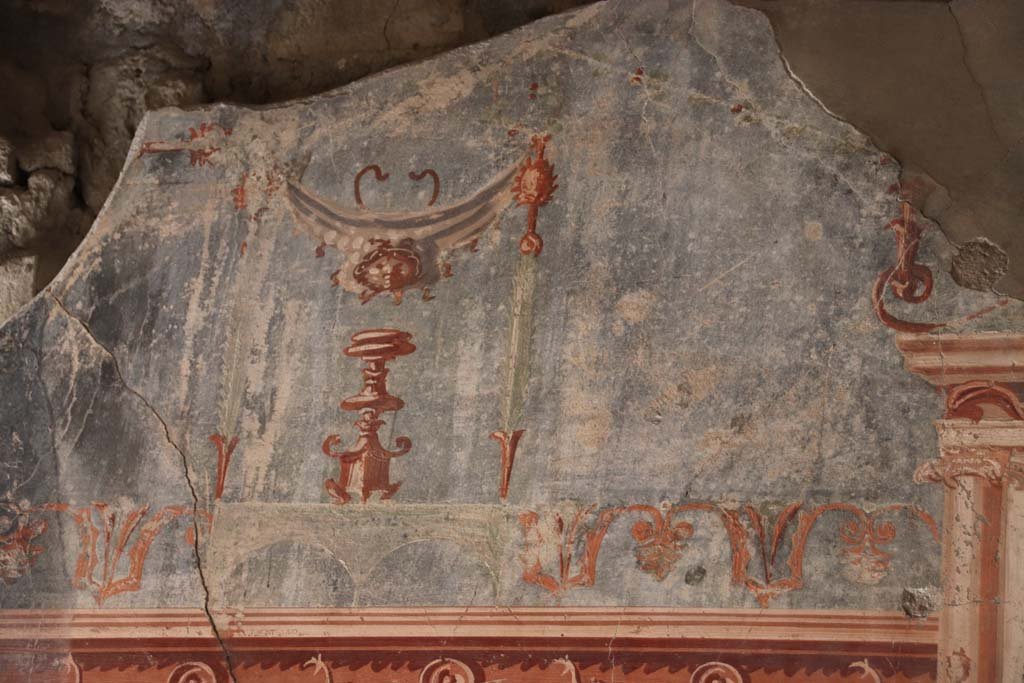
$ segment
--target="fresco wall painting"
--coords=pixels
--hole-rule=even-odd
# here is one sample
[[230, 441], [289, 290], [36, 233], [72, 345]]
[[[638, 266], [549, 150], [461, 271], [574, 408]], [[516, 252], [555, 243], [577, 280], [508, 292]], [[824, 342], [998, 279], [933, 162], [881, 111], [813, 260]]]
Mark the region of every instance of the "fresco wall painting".
[[[1024, 525], [1024, 339], [1019, 302], [986, 295], [961, 301], [937, 267], [928, 224], [892, 181], [895, 172], [863, 137], [818, 109], [785, 72], [762, 20], [723, 1], [695, 0], [669, 12], [657, 3], [601, 3], [481, 48], [477, 67], [444, 60], [410, 68], [409, 83], [434, 85], [390, 108], [374, 99], [402, 96], [404, 86], [370, 84], [364, 110], [345, 92], [272, 112], [156, 113], [138, 139], [110, 205], [67, 271], [1, 333], [4, 391], [37, 374], [24, 410], [4, 404], [5, 497], [0, 503], [0, 681], [215, 683], [261, 681], [515, 682], [1010, 681], [1024, 673], [1021, 529]], [[918, 428], [931, 397], [912, 374], [944, 397], [935, 453]], [[105, 304], [129, 293], [143, 301], [138, 316], [111, 314]], [[718, 262], [746, 220], [755, 246]], [[817, 451], [807, 472], [770, 450]], [[147, 226], [165, 224], [179, 240], [170, 256]], [[907, 372], [870, 364], [874, 351], [895, 359], [900, 352]], [[896, 236], [893, 264], [878, 247], [884, 227]], [[785, 273], [751, 261], [784, 251]], [[799, 192], [766, 189], [766, 169], [783, 169], [774, 180]], [[819, 249], [829, 229], [845, 253]], [[466, 136], [443, 112], [465, 112]], [[789, 366], [802, 342], [814, 359]], [[698, 365], [718, 352], [736, 365]], [[806, 280], [833, 292], [812, 300]], [[902, 611], [887, 599], [904, 585]], [[811, 221], [820, 202], [831, 224]], [[366, 122], [358, 134], [334, 120]], [[936, 574], [937, 593], [921, 586]]]

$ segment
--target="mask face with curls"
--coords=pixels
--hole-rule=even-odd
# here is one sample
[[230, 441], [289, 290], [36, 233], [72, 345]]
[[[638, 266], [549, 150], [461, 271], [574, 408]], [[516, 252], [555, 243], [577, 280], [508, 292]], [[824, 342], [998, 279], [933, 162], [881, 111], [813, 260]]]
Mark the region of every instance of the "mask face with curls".
[[481, 235], [496, 224], [498, 216], [511, 201], [528, 206], [527, 233], [520, 241], [520, 252], [539, 256], [544, 243], [536, 230], [538, 208], [549, 202], [557, 186], [552, 164], [543, 157], [546, 137], [535, 136], [531, 153], [510, 162], [477, 191], [440, 208], [433, 207], [441, 193], [440, 178], [435, 170], [410, 171], [408, 176], [414, 183], [429, 177], [434, 183], [426, 208], [418, 210], [380, 211], [365, 206], [360, 191], [360, 180], [369, 171], [378, 182], [387, 182], [389, 175], [376, 164], [367, 165], [355, 175], [353, 186], [357, 208], [346, 207], [317, 194], [296, 180], [288, 180], [285, 192], [298, 226], [319, 241], [314, 254], [324, 258], [328, 246], [336, 249], [345, 257], [330, 277], [332, 285], [357, 294], [364, 304], [381, 294], [390, 294], [397, 305], [411, 288], [420, 291], [425, 302], [433, 299], [430, 289], [436, 283], [453, 275], [449, 255], [464, 248], [473, 251]]
[[386, 239], [376, 239], [372, 242], [377, 245], [357, 264], [353, 272], [353, 278], [365, 288], [360, 297], [364, 303], [381, 293], [390, 292], [399, 299], [404, 289], [416, 283], [422, 277], [422, 266], [420, 258], [416, 252], [413, 240], [404, 239], [396, 245], [392, 245], [391, 241]]

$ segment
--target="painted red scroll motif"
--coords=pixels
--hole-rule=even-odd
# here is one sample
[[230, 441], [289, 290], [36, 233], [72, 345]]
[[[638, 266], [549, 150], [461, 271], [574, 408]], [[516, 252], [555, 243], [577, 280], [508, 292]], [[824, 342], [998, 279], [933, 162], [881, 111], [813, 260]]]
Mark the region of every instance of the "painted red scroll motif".
[[1012, 387], [997, 382], [977, 380], [968, 382], [951, 387], [947, 390], [945, 419], [964, 418], [977, 422], [981, 421], [985, 415], [985, 407], [988, 406], [999, 411], [1006, 417], [1016, 420], [1024, 420], [1024, 404]]
[[[356, 203], [362, 209], [368, 208], [363, 201], [361, 190], [361, 179], [368, 171], [373, 171], [375, 179], [379, 182], [383, 182], [389, 180], [390, 174], [386, 173], [376, 164], [371, 164], [357, 172], [353, 184], [353, 192]], [[429, 176], [433, 183], [432, 197], [427, 201], [427, 206], [433, 206], [439, 197], [441, 184], [439, 174], [433, 169], [427, 168], [420, 172], [412, 171], [408, 173], [409, 180], [420, 181]]]
[[[774, 628], [782, 618], [794, 635], [816, 628], [820, 635], [849, 636], [852, 632], [865, 640], [849, 642], [823, 640], [810, 645], [798, 635], [775, 643], [787, 653], [781, 657], [758, 648], [751, 652], [751, 639], [741, 636], [717, 641], [713, 652], [703, 648], [679, 648], [677, 640], [617, 638], [614, 621], [606, 635], [581, 638], [570, 634], [540, 643], [522, 623], [509, 627], [510, 633], [482, 643], [471, 637], [423, 639], [397, 636], [372, 639], [372, 650], [366, 649], [366, 640], [351, 645], [346, 637], [320, 638], [308, 643], [296, 638], [262, 638], [228, 663], [212, 647], [206, 652], [195, 651], [197, 639], [163, 638], [140, 640], [127, 637], [102, 638], [103, 648], [83, 647], [60, 651], [64, 643], [50, 639], [5, 642], [15, 647], [0, 655], [0, 668], [10, 681], [37, 680], [68, 682], [121, 680], [136, 683], [222, 683], [233, 680], [256, 683], [377, 681], [391, 683], [605, 683], [616, 681], [672, 683], [777, 683], [781, 681], [839, 681], [869, 683], [888, 681], [935, 681], [936, 657], [918, 638], [900, 639], [910, 628], [865, 626], [852, 619], [831, 621], [824, 633], [819, 625], [827, 613], [823, 611], [810, 614], [775, 614]], [[161, 617], [118, 609], [109, 620], [93, 609], [89, 621], [102, 627], [110, 621], [151, 624]], [[737, 633], [748, 633], [758, 628], [748, 620], [729, 619]], [[631, 635], [643, 622], [618, 614], [618, 620]], [[52, 656], [33, 657], [28, 665], [20, 653], [55, 650]], [[729, 617], [728, 611], [708, 610], [711, 625]], [[418, 624], [430, 624], [430, 611], [421, 616], [404, 614]], [[511, 607], [501, 615], [504, 621], [523, 618]], [[693, 614], [667, 622], [694, 625]], [[609, 623], [612, 613], [598, 614], [598, 624]], [[931, 619], [922, 630], [934, 633], [938, 625]], [[588, 630], [594, 631], [593, 611], [587, 618]], [[569, 611], [567, 627], [572, 630], [574, 620]], [[229, 635], [224, 646], [235, 645]]]
[[941, 483], [951, 490], [959, 490], [962, 486], [960, 479], [970, 477], [983, 480], [994, 486], [1000, 487], [1009, 484], [1020, 490], [1024, 490], [1024, 465], [1012, 457], [1013, 449], [996, 447], [976, 448], [968, 446], [959, 448], [944, 448], [942, 457], [921, 463], [915, 471], [913, 479], [917, 484], [930, 483]]
[[895, 234], [897, 250], [897, 264], [881, 272], [876, 280], [873, 290], [872, 297], [875, 313], [881, 322], [891, 328], [903, 332], [926, 333], [943, 326], [941, 323], [929, 323], [911, 322], [899, 319], [888, 312], [884, 303], [884, 296], [887, 286], [898, 299], [913, 304], [922, 303], [930, 297], [933, 286], [933, 277], [930, 269], [916, 260], [924, 227], [914, 219], [914, 211], [909, 202], [903, 201], [901, 217], [893, 220], [887, 226]]
[[176, 667], [168, 676], [167, 683], [218, 683], [218, 677], [213, 669], [207, 664], [200, 662], [187, 662]]
[[[887, 310], [884, 299], [887, 289], [897, 298], [909, 304], [921, 304], [930, 297], [934, 282], [932, 271], [925, 265], [916, 261], [925, 227], [916, 220], [914, 209], [908, 201], [901, 201], [901, 216], [891, 221], [886, 227], [894, 232], [896, 240], [897, 261], [895, 265], [881, 272], [876, 279], [872, 291], [872, 303], [876, 316], [886, 326], [899, 332], [923, 334], [952, 325], [954, 321], [938, 322], [916, 322], [900, 319]], [[965, 322], [985, 315], [1007, 304], [1010, 299], [1002, 298], [994, 304], [974, 312], [954, 322]]]
[[[664, 683], [764, 683], [823, 681], [862, 683], [935, 681], [936, 661], [919, 647], [897, 642], [885, 646], [885, 656], [877, 654], [877, 643], [824, 645], [812, 650], [795, 638], [785, 641], [786, 655], [750, 654], [750, 640], [735, 639], [717, 646], [723, 649], [713, 652], [677, 648], [644, 640], [635, 645], [611, 636], [602, 652], [600, 639], [559, 638], [559, 643], [538, 647], [534, 638], [525, 638], [518, 633], [491, 642], [491, 653], [476, 645], [458, 647], [458, 639], [424, 649], [421, 639], [411, 640], [423, 653], [409, 647], [409, 639], [374, 639], [374, 651], [318, 644], [315, 657], [292, 640], [268, 638], [229, 666], [218, 656], [189, 651], [188, 640], [163, 644], [158, 641], [140, 642], [124, 639], [104, 642], [104, 648], [33, 658], [30, 666], [0, 654], [0, 667], [4, 673], [20, 675], [3, 680], [73, 683], [116, 680], [137, 683], [225, 683], [231, 680], [247, 683], [346, 683], [372, 681], [399, 683], [610, 683], [615, 681]], [[968, 658], [959, 652], [939, 667], [950, 681], [960, 681], [971, 667]], [[458, 658], [446, 655], [435, 659], [429, 650], [451, 650]], [[799, 632], [804, 624], [793, 618], [793, 632]], [[873, 640], [878, 636], [871, 630], [857, 629]]]
[[422, 669], [419, 679], [419, 683], [476, 683], [477, 678], [472, 669], [465, 663], [459, 660], [446, 658], [442, 658], [429, 663]]
[[738, 670], [734, 667], [728, 664], [721, 662], [707, 662], [694, 670], [690, 678], [691, 683], [744, 683], [744, 679]]
[[[748, 504], [737, 510], [709, 502], [662, 506], [632, 505], [598, 510], [595, 506], [581, 507], [570, 517], [558, 511], [543, 517], [534, 511], [519, 515], [526, 548], [520, 559], [524, 566], [523, 580], [555, 593], [594, 584], [600, 548], [611, 525], [622, 515], [638, 512], [644, 516], [631, 527], [638, 567], [662, 581], [674, 570], [683, 553], [684, 543], [693, 535], [693, 525], [675, 517], [683, 512], [705, 512], [720, 518], [728, 537], [732, 556], [732, 582], [749, 590], [764, 608], [776, 597], [803, 587], [804, 556], [809, 535], [820, 518], [828, 512], [843, 512], [851, 516], [839, 527], [840, 554], [846, 565], [846, 576], [857, 583], [877, 583], [887, 574], [892, 556], [884, 547], [896, 539], [896, 526], [884, 516], [903, 512], [925, 524], [938, 543], [938, 525], [928, 513], [912, 505], [896, 504], [869, 511], [848, 503], [824, 504], [805, 509], [802, 503], [790, 503], [776, 516], [773, 523], [758, 509]], [[790, 549], [784, 562], [778, 553], [785, 545]], [[545, 566], [557, 566], [557, 572], [546, 571]], [[788, 571], [780, 575], [780, 562]]]
[[433, 184], [433, 189], [431, 197], [427, 202], [427, 206], [433, 206], [436, 202], [439, 196], [441, 187], [439, 175], [435, 170], [428, 168], [420, 172], [412, 171], [408, 173], [409, 180], [418, 181], [422, 180], [426, 177], [431, 177]]
[[362, 210], [368, 208], [363, 201], [361, 193], [361, 182], [363, 175], [372, 170], [375, 178], [379, 182], [384, 182], [390, 177], [388, 173], [384, 173], [380, 167], [374, 163], [366, 166], [356, 173], [353, 183], [353, 191], [356, 203]]
[[412, 448], [411, 439], [403, 436], [396, 439], [397, 450], [388, 450], [379, 442], [378, 431], [385, 423], [379, 416], [384, 412], [396, 412], [404, 406], [403, 400], [389, 393], [386, 382], [389, 371], [385, 364], [398, 357], [412, 353], [416, 347], [410, 343], [411, 334], [395, 329], [372, 329], [359, 332], [352, 336], [352, 344], [343, 350], [346, 355], [362, 359], [367, 364], [362, 373], [364, 385], [360, 392], [343, 400], [340, 405], [343, 410], [358, 412], [360, 417], [354, 423], [360, 434], [352, 448], [342, 451], [333, 450], [342, 440], [338, 434], [330, 434], [321, 445], [324, 454], [339, 461], [340, 473], [338, 480], [325, 479], [325, 487], [328, 493], [337, 503], [344, 504], [351, 500], [353, 492], [357, 492], [362, 502], [366, 502], [374, 492], [380, 492], [382, 499], [391, 498], [397, 491], [401, 483], [390, 483], [390, 459], [407, 454]]

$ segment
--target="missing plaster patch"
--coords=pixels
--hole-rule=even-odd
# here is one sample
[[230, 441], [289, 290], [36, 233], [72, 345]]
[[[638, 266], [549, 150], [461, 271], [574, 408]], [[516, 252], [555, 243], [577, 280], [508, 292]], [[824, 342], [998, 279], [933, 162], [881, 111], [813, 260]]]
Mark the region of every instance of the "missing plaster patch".
[[927, 618], [929, 614], [935, 610], [935, 600], [933, 594], [933, 589], [925, 588], [907, 588], [902, 591], [900, 603], [902, 610], [908, 617], [915, 618]]
[[984, 291], [990, 291], [997, 281], [1007, 273], [1009, 266], [1008, 257], [1005, 251], [995, 243], [983, 237], [979, 237], [962, 244], [952, 260], [951, 275], [958, 284], [967, 288]]
[[686, 583], [691, 586], [695, 586], [701, 583], [704, 579], [707, 573], [705, 568], [700, 565], [696, 565], [688, 570], [685, 575], [684, 579]]

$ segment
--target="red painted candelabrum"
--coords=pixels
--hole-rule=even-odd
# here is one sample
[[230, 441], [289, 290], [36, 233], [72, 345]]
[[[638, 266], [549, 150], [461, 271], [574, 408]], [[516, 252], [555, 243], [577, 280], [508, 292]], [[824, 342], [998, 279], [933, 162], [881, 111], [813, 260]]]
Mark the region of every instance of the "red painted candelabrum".
[[342, 350], [345, 355], [362, 359], [366, 365], [362, 372], [364, 387], [355, 395], [344, 399], [340, 404], [341, 409], [360, 413], [355, 425], [359, 432], [358, 440], [350, 449], [342, 451], [333, 450], [341, 441], [341, 437], [335, 434], [329, 435], [322, 444], [324, 454], [339, 461], [340, 471], [339, 480], [325, 479], [325, 487], [329, 495], [339, 504], [348, 503], [356, 491], [364, 504], [374, 491], [381, 491], [381, 499], [388, 499], [396, 493], [401, 483], [390, 483], [390, 459], [409, 453], [413, 442], [407, 437], [399, 437], [395, 439], [396, 451], [383, 448], [378, 436], [379, 429], [386, 423], [379, 416], [384, 412], [396, 412], [404, 406], [403, 400], [388, 393], [386, 382], [388, 371], [386, 363], [400, 356], [412, 353], [416, 347], [410, 343], [411, 334], [396, 329], [371, 329], [359, 332], [352, 336], [352, 345]]

